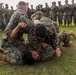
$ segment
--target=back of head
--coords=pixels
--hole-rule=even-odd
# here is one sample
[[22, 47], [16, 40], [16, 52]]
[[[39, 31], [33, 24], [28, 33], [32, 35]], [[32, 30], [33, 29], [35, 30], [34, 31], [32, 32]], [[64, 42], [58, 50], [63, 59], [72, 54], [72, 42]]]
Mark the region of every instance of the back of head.
[[8, 8], [8, 4], [5, 4], [5, 8]]
[[47, 33], [46, 28], [43, 24], [37, 24], [34, 30], [37, 37], [45, 38]]
[[26, 5], [27, 4], [23, 1], [19, 1], [17, 5], [17, 8], [20, 9], [24, 9]]
[[18, 4], [19, 5], [25, 5], [27, 4], [23, 1], [19, 1]]
[[58, 1], [59, 5], [61, 2], [62, 1]]
[[13, 9], [13, 6], [11, 6], [11, 9]]
[[65, 0], [65, 2], [68, 2], [68, 0]]
[[24, 51], [23, 59], [23, 63], [29, 65], [31, 65], [35, 63], [35, 61], [33, 57], [32, 58], [32, 53], [28, 51], [26, 51], [25, 53]]

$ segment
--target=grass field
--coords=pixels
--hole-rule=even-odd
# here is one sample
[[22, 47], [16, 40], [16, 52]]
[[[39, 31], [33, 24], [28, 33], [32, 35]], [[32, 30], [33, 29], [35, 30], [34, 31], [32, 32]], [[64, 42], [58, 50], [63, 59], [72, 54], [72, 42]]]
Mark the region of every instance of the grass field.
[[[73, 45], [70, 47], [66, 48], [62, 47], [61, 50], [62, 50], [62, 54], [61, 57], [57, 58], [58, 57], [53, 57], [53, 58], [49, 60], [44, 62], [40, 62], [30, 66], [26, 65], [22, 66], [15, 65], [11, 65], [5, 62], [1, 61], [0, 62], [0, 75], [76, 75], [76, 38], [75, 40], [72, 36], [71, 39], [73, 41]], [[60, 29], [61, 31], [66, 30], [68, 33], [70, 30], [74, 30], [72, 31], [76, 32], [76, 27], [60, 27]], [[0, 33], [0, 37], [1, 35], [0, 40], [2, 37], [2, 33]]]

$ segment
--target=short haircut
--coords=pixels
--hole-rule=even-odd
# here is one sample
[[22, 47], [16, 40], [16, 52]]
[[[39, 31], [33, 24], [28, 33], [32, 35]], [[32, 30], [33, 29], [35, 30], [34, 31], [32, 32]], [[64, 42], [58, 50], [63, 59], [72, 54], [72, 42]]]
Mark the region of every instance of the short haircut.
[[34, 30], [35, 31], [35, 35], [38, 37], [45, 38], [47, 33], [46, 28], [43, 24], [37, 24]]
[[35, 63], [35, 61], [33, 57], [32, 58], [32, 53], [28, 51], [26, 51], [25, 53], [24, 51], [23, 60], [23, 64], [31, 65]]
[[23, 1], [21, 1], [17, 4], [20, 5], [25, 5], [27, 4]]
[[26, 3], [24, 1], [20, 1], [17, 6], [19, 6], [19, 9], [25, 9]]
[[5, 8], [8, 8], [9, 7], [8, 4], [5, 4]]

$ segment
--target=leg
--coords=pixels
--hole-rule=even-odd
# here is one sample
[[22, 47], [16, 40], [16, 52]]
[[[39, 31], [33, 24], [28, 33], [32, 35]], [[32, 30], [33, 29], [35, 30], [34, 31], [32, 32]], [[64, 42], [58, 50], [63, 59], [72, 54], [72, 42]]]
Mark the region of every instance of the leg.
[[66, 26], [66, 15], [64, 15], [64, 26]]
[[72, 45], [71, 41], [70, 43], [70, 38], [69, 34], [64, 31], [58, 34], [59, 44], [59, 46], [62, 41], [64, 44], [63, 46], [67, 47]]
[[[22, 52], [17, 49], [18, 48], [12, 47], [8, 47], [10, 48], [6, 48], [4, 51], [6, 54], [5, 58], [6, 57], [4, 60], [6, 62], [10, 63], [10, 64], [23, 65], [22, 56], [23, 55]], [[3, 56], [4, 56], [2, 53], [2, 58], [3, 60]]]
[[76, 34], [72, 31], [71, 30], [68, 34], [71, 36], [73, 36], [76, 40]]
[[63, 46], [66, 47], [70, 47], [72, 45], [72, 41], [70, 41], [70, 35], [69, 34], [65, 32], [64, 35], [63, 44], [64, 42]]

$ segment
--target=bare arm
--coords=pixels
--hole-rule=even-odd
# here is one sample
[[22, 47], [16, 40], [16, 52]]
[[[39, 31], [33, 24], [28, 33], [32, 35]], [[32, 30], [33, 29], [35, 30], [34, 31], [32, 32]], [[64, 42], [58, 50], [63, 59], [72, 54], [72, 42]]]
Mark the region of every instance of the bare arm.
[[[60, 48], [56, 48], [55, 52], [55, 56], [58, 57], [60, 57], [61, 53], [61, 52]], [[42, 47], [45, 48], [49, 45], [45, 43], [41, 43]]]
[[22, 22], [18, 24], [16, 28], [13, 29], [10, 35], [10, 37], [15, 38], [20, 30], [21, 28], [25, 28], [27, 25], [24, 23]]

